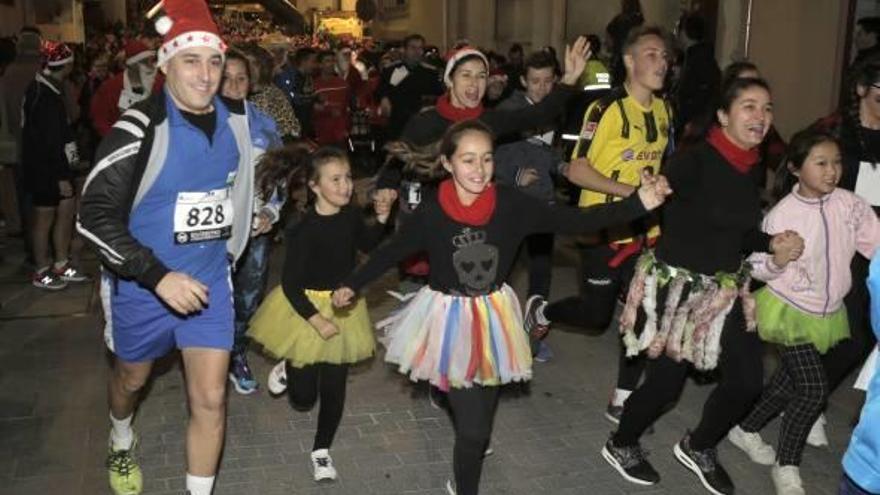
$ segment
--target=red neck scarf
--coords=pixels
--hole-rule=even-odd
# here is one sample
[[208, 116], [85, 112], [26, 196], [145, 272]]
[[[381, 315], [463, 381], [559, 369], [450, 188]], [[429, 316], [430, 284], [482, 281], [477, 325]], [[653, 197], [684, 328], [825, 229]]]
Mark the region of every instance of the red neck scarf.
[[730, 140], [717, 125], [711, 128], [707, 137], [707, 142], [720, 153], [731, 166], [740, 173], [745, 174], [757, 163], [760, 157], [757, 147], [747, 150], [741, 148]]
[[453, 179], [446, 179], [440, 183], [438, 194], [439, 203], [444, 213], [457, 222], [472, 226], [481, 226], [486, 225], [493, 214], [496, 202], [496, 190], [494, 183], [490, 183], [471, 205], [467, 206], [461, 203], [453, 183]]
[[437, 98], [436, 105], [437, 111], [442, 117], [455, 123], [460, 121], [477, 119], [481, 116], [484, 110], [482, 103], [478, 106], [473, 108], [457, 108], [452, 105], [450, 94], [447, 92]]

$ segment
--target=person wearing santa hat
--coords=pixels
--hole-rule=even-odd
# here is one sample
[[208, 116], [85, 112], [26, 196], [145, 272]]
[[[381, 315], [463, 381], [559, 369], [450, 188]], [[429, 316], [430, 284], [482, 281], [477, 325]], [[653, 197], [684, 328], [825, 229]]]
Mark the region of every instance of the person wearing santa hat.
[[90, 114], [94, 127], [102, 137], [107, 135], [115, 122], [123, 112], [137, 102], [147, 99], [152, 94], [160, 91], [165, 80], [156, 69], [156, 53], [141, 41], [135, 39], [127, 41], [124, 48], [125, 60], [125, 69], [101, 84], [91, 101]]
[[142, 491], [142, 474], [133, 454], [137, 441], [131, 424], [134, 410], [155, 360], [178, 348], [182, 356], [190, 415], [186, 436], [187, 467], [186, 490], [191, 495], [210, 495], [225, 434], [226, 380], [234, 334], [230, 267], [245, 249], [251, 228], [254, 195], [251, 135], [243, 102], [223, 102], [217, 97], [226, 48], [204, 0], [165, 0], [160, 4], [164, 12], [155, 25], [164, 38], [158, 53], [158, 66], [165, 76], [164, 89], [124, 111], [98, 149], [95, 165], [85, 183], [78, 227], [83, 236], [96, 246], [104, 267], [101, 290], [106, 322], [105, 339], [116, 358], [109, 386], [111, 432], [107, 466], [111, 488], [117, 494], [136, 494]]
[[[69, 257], [76, 205], [72, 168], [78, 161], [75, 137], [66, 109], [63, 92], [64, 82], [73, 70], [74, 54], [66, 44], [53, 41], [44, 41], [41, 48], [43, 68], [27, 88], [22, 103], [22, 166], [25, 188], [32, 202], [32, 250], [36, 268], [31, 282], [35, 287], [50, 290], [62, 290], [71, 282], [84, 282], [89, 278], [70, 264]], [[50, 236], [55, 259], [53, 264], [50, 254]]]

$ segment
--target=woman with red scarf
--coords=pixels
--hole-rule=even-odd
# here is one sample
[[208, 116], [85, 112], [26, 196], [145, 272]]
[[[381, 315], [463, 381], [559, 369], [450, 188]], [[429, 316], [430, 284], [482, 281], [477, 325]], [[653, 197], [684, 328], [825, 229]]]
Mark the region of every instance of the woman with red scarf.
[[[437, 99], [435, 106], [413, 116], [404, 128], [399, 141], [388, 146], [391, 159], [388, 164], [379, 174], [376, 187], [399, 189], [400, 209], [404, 216], [410, 213], [420, 202], [425, 179], [424, 174], [412, 173], [413, 168], [401, 166], [410, 162], [410, 151], [421, 149], [430, 150], [430, 146], [439, 142], [447, 128], [457, 122], [475, 119], [480, 120], [498, 137], [517, 134], [530, 129], [551, 124], [564, 112], [566, 103], [577, 91], [576, 84], [590, 54], [589, 44], [584, 37], [579, 37], [572, 46], [566, 46], [565, 61], [565, 74], [551, 93], [538, 104], [521, 109], [504, 111], [495, 109], [487, 110], [483, 105], [489, 74], [489, 63], [487, 57], [480, 51], [472, 47], [464, 46], [450, 55], [444, 73], [444, 81], [448, 90]], [[420, 279], [426, 276], [429, 270], [424, 255], [418, 254], [404, 262], [402, 269], [404, 276]]]
[[[629, 356], [646, 350], [649, 357], [644, 383], [626, 400], [619, 427], [603, 448], [602, 455], [627, 481], [644, 485], [655, 485], [660, 479], [638, 444], [640, 436], [680, 396], [690, 364], [701, 370], [720, 369], [720, 379], [704, 405], [700, 423], [672, 448], [678, 461], [697, 475], [703, 486], [712, 494], [732, 494], [735, 486], [717, 458], [716, 446], [735, 423], [743, 418], [763, 389], [762, 345], [754, 326], [754, 301], [749, 292], [749, 268], [744, 258], [753, 252], [797, 253], [804, 241], [792, 231], [771, 237], [759, 230], [761, 218], [757, 149], [772, 124], [772, 104], [769, 88], [762, 79], [732, 79], [723, 89], [716, 122], [705, 141], [690, 148], [662, 167], [675, 194], [663, 209], [662, 234], [654, 251], [646, 253], [639, 260], [626, 305], [620, 317], [620, 327]], [[642, 327], [641, 333], [633, 331], [637, 324]]]
[[581, 209], [552, 205], [514, 189], [493, 184], [493, 135], [484, 123], [472, 120], [455, 124], [446, 132], [432, 163], [447, 178], [440, 183], [436, 197], [427, 197], [396, 236], [372, 255], [369, 261], [346, 280], [333, 296], [335, 306], [346, 306], [360, 290], [412, 252], [426, 251], [431, 264], [428, 285], [419, 290], [388, 326], [385, 358], [413, 380], [425, 380], [447, 393], [455, 430], [453, 461], [456, 488], [447, 483], [449, 494], [477, 495], [483, 457], [490, 438], [500, 385], [531, 379], [531, 353], [517, 297], [507, 281], [520, 244], [527, 235], [540, 232], [586, 233], [635, 220], [661, 204], [670, 191], [664, 178], [645, 175], [639, 192], [619, 202]]

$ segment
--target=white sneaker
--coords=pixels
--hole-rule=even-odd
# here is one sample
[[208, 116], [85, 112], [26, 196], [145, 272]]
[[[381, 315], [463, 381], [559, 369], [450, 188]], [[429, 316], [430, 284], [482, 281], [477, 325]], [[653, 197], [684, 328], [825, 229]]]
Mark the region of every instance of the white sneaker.
[[453, 485], [453, 481], [451, 480], [447, 480], [446, 486], [445, 486], [447, 494], [450, 495], [456, 495], [456, 491]]
[[316, 482], [325, 481], [332, 481], [337, 479], [337, 472], [334, 467], [328, 449], [320, 449], [312, 452], [311, 457], [314, 479]]
[[267, 387], [270, 393], [274, 395], [279, 395], [284, 393], [287, 388], [286, 365], [285, 360], [282, 360], [270, 370], [267, 380]]
[[784, 466], [774, 465], [771, 471], [771, 477], [774, 483], [777, 495], [805, 495], [805, 490], [803, 488], [798, 466]]
[[826, 420], [823, 413], [817, 419], [812, 426], [806, 441], [808, 445], [816, 447], [824, 447], [829, 445], [828, 438], [825, 429]]
[[764, 442], [759, 433], [752, 433], [744, 431], [738, 424], [732, 428], [728, 434], [729, 441], [735, 446], [746, 453], [751, 460], [756, 463], [767, 466], [771, 466], [775, 464], [776, 454], [772, 446]]

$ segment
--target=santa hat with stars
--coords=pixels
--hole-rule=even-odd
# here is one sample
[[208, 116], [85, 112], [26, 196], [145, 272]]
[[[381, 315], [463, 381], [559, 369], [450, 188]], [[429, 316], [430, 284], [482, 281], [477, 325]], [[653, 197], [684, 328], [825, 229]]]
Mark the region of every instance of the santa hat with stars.
[[148, 13], [148, 17], [153, 17], [157, 13], [161, 13], [155, 22], [156, 31], [164, 37], [162, 45], [158, 51], [158, 65], [163, 65], [175, 55], [186, 48], [197, 47], [208, 47], [214, 49], [222, 55], [226, 52], [227, 45], [220, 37], [218, 28], [211, 16], [205, 0], [162, 0]]

